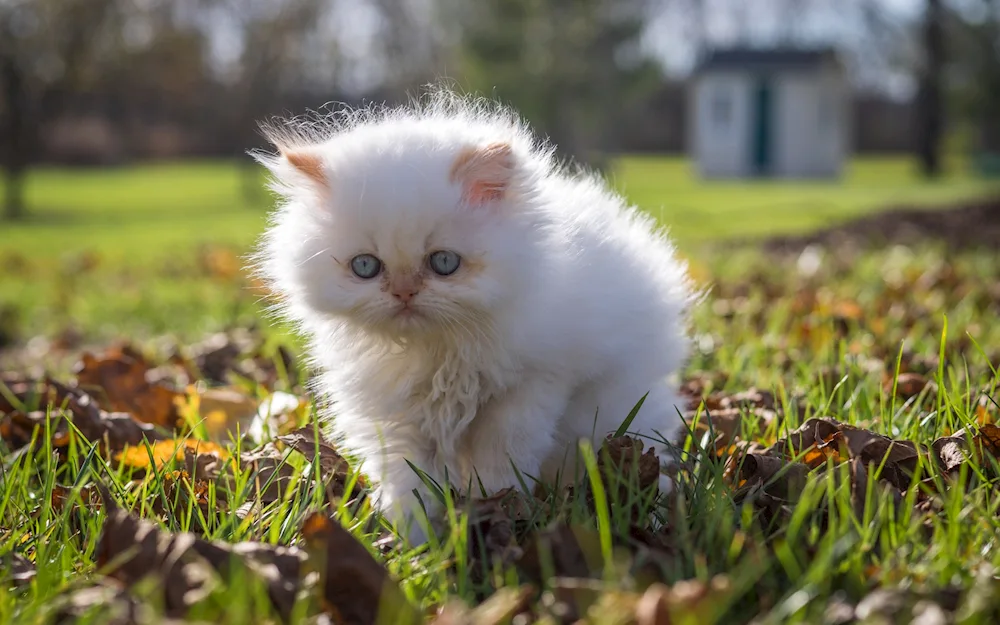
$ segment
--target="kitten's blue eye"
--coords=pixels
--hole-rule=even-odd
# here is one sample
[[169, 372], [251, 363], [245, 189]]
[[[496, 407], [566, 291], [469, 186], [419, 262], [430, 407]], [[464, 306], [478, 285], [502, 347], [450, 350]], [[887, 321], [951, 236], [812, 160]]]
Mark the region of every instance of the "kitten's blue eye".
[[452, 274], [459, 268], [461, 261], [460, 256], [454, 252], [450, 251], [436, 251], [429, 256], [429, 264], [431, 269], [436, 273], [442, 276], [447, 276]]
[[373, 278], [379, 274], [382, 267], [382, 263], [376, 256], [369, 254], [361, 254], [351, 259], [350, 266], [355, 275], [363, 279], [369, 279]]

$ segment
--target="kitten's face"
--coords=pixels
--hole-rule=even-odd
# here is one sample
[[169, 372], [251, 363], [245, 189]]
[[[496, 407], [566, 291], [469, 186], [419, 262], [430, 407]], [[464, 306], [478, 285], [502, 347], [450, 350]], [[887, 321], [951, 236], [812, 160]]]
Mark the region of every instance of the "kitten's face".
[[445, 332], [460, 336], [481, 332], [493, 309], [515, 294], [518, 273], [525, 258], [516, 219], [510, 215], [505, 196], [511, 168], [509, 150], [492, 146], [453, 151], [420, 149], [379, 152], [362, 145], [353, 150], [343, 146], [335, 160], [325, 160], [318, 181], [320, 205], [302, 207], [309, 215], [299, 226], [305, 242], [296, 252], [300, 288], [309, 307], [320, 314], [346, 319], [371, 332], [400, 337]]

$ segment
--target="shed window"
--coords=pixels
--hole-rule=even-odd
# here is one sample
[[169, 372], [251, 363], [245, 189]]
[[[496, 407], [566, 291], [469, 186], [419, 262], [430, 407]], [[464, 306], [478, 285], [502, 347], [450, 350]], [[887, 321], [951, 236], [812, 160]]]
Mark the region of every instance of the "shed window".
[[729, 90], [720, 88], [713, 91], [710, 101], [710, 118], [713, 127], [718, 130], [727, 130], [731, 124], [732, 112], [732, 99]]

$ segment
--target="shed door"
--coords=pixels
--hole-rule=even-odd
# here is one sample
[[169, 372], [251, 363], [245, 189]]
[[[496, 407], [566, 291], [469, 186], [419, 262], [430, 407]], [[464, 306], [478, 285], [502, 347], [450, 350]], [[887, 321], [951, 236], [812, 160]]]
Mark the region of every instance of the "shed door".
[[773, 155], [773, 88], [770, 80], [765, 77], [757, 78], [753, 91], [752, 139], [750, 143], [752, 152], [749, 159], [755, 176], [766, 176], [771, 174]]

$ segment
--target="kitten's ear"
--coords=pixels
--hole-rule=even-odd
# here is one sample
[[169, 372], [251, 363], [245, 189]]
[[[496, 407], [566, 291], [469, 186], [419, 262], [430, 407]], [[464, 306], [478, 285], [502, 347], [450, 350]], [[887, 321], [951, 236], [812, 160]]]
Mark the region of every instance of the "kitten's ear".
[[297, 173], [303, 175], [306, 179], [324, 189], [328, 188], [329, 183], [325, 173], [321, 156], [314, 151], [307, 148], [288, 148], [277, 146], [281, 157]]
[[460, 154], [452, 165], [450, 178], [452, 182], [462, 184], [463, 199], [472, 204], [480, 204], [503, 199], [510, 186], [514, 174], [515, 162], [512, 147], [506, 143], [493, 143], [484, 147], [470, 148]]

